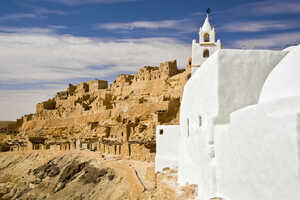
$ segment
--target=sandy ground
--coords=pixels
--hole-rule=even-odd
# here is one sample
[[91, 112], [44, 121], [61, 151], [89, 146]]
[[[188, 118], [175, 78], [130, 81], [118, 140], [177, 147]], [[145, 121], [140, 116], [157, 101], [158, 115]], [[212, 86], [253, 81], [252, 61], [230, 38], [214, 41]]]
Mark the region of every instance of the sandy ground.
[[117, 156], [106, 157], [97, 152], [81, 151], [69, 151], [65, 152], [45, 151], [28, 151], [26, 152], [12, 152], [0, 153], [0, 199], [37, 200], [40, 199], [95, 199], [109, 199], [113, 200], [126, 199], [158, 199], [156, 196], [155, 178], [149, 174], [154, 168], [154, 163], [148, 163], [139, 161], [125, 160], [120, 160]]

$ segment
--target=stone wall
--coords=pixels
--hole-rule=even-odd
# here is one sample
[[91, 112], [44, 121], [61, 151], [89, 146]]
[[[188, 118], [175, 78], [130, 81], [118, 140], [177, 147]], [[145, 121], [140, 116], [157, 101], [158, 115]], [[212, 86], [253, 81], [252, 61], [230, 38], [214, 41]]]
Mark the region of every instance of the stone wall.
[[107, 89], [108, 87], [108, 81], [102, 80], [90, 80], [92, 81], [88, 81], [87, 83], [89, 86], [89, 90], [92, 91], [96, 91], [100, 89]]
[[164, 79], [172, 76], [178, 73], [177, 64], [176, 60], [172, 61], [166, 62], [160, 64], [160, 68], [159, 69], [162, 75], [163, 80]]

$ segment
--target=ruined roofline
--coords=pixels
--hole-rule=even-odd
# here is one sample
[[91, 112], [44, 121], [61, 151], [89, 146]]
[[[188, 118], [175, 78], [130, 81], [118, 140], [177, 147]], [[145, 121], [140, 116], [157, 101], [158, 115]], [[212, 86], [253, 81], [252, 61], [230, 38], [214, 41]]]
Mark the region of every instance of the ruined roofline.
[[139, 77], [144, 75], [142, 74], [144, 73], [148, 73], [144, 71], [156, 71], [161, 73], [157, 79], [164, 78], [168, 78], [172, 76], [177, 74], [182, 73], [186, 70], [184, 69], [178, 69], [177, 66], [177, 62], [178, 61], [174, 60], [172, 61], [168, 61], [160, 63], [160, 66], [144, 66], [139, 69], [135, 74], [128, 74], [122, 73], [118, 75], [114, 81], [110, 84], [109, 85], [107, 80], [104, 80], [96, 79], [85, 81], [87, 82], [81, 82], [76, 85], [74, 85], [70, 83], [68, 88], [65, 90], [58, 92], [57, 91], [56, 97], [68, 96], [68, 95], [72, 96], [72, 94], [70, 93], [87, 92], [90, 90], [91, 86], [92, 85], [98, 82], [100, 86], [96, 89], [92, 87], [92, 90], [110, 89], [114, 87], [114, 83], [116, 83], [120, 78], [121, 80], [124, 76], [126, 78], [125, 83], [126, 81], [130, 82], [132, 80], [140, 81]]

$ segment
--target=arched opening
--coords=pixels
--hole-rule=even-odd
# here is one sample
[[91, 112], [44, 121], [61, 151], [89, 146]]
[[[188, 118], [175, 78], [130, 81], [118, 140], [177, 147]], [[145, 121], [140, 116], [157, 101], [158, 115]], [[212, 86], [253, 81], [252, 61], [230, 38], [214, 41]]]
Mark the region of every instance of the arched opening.
[[204, 58], [208, 58], [209, 56], [209, 50], [207, 48], [205, 51], [204, 49], [203, 56]]
[[198, 119], [198, 124], [200, 128], [202, 125], [202, 118], [199, 114]]
[[210, 42], [210, 37], [208, 33], [205, 33], [204, 36], [204, 42]]

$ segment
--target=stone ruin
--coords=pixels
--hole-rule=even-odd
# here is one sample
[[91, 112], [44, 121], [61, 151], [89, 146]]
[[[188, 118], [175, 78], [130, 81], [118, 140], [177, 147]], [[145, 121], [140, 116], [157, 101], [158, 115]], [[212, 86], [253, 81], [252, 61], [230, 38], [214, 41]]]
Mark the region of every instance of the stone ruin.
[[[78, 85], [69, 84], [68, 88], [64, 91], [58, 92], [55, 97], [47, 100], [36, 105], [36, 113], [27, 115], [18, 120], [19, 125], [15, 143], [24, 143], [23, 148], [8, 148], [11, 150], [58, 150], [87, 149], [93, 151], [97, 151], [107, 154], [119, 155], [124, 158], [150, 161], [154, 161], [155, 155], [155, 131], [157, 125], [172, 124], [179, 124], [179, 109], [184, 85], [191, 73], [189, 69], [190, 64], [188, 63], [186, 69], [178, 69], [176, 60], [162, 63], [158, 67], [144, 66], [135, 74], [121, 74], [109, 86], [108, 81], [102, 80], [93, 80], [79, 83]], [[19, 139], [23, 137], [27, 139]], [[11, 146], [15, 146], [10, 142]]]

